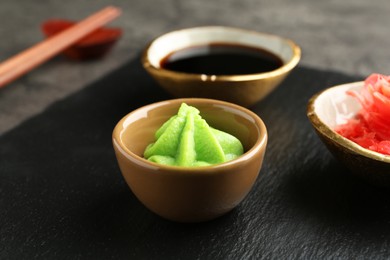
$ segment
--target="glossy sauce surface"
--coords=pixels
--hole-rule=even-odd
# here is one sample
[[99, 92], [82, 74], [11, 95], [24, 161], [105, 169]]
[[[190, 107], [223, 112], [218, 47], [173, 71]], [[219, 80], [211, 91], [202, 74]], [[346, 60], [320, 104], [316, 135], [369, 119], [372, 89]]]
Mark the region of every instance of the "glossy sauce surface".
[[160, 66], [165, 69], [179, 72], [200, 74], [213, 75], [239, 75], [252, 74], [272, 71], [282, 66], [283, 64], [282, 60], [274, 54], [263, 49], [241, 45], [220, 43], [214, 43], [212, 44], [195, 46], [183, 49], [169, 54], [160, 62]]

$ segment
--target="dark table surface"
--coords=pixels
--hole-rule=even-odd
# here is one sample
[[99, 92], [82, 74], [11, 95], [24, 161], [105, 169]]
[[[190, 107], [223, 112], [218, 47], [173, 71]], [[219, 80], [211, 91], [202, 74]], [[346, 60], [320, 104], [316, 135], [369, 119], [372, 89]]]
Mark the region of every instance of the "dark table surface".
[[338, 73], [298, 67], [279, 88], [263, 101], [250, 108], [264, 120], [268, 128], [269, 140], [264, 164], [259, 177], [249, 195], [236, 209], [224, 216], [210, 222], [195, 224], [180, 224], [164, 220], [147, 210], [135, 197], [125, 183], [117, 165], [111, 143], [112, 130], [117, 121], [128, 112], [140, 106], [171, 97], [159, 88], [141, 67], [139, 60], [135, 59], [107, 76], [78, 92], [52, 105], [43, 113], [26, 121], [0, 138], [0, 258], [26, 259], [31, 258], [54, 259], [58, 258], [85, 259], [127, 258], [138, 259], [235, 259], [252, 258], [277, 259], [300, 258], [308, 259], [329, 258], [369, 259], [390, 257], [390, 206], [388, 202], [389, 190], [374, 187], [349, 175], [348, 171], [333, 158], [316, 136], [305, 114], [307, 99], [325, 86], [362, 79]]
[[[388, 16], [390, 5], [387, 0], [347, 0], [342, 2], [301, 0], [295, 1], [187, 1], [122, 1], [114, 1], [123, 11], [122, 16], [111, 24], [124, 29], [123, 37], [108, 56], [101, 60], [83, 63], [71, 62], [59, 56], [4, 88], [0, 89], [0, 259], [104, 259], [108, 258], [153, 259], [226, 259], [254, 258], [275, 259], [300, 258], [384, 259], [390, 257], [390, 212], [388, 200], [389, 190], [374, 187], [352, 176], [329, 153], [312, 130], [305, 114], [307, 101], [317, 91], [336, 84], [359, 80], [373, 72], [388, 73], [390, 59], [388, 29]], [[250, 108], [265, 121], [269, 132], [269, 141], [265, 161], [258, 180], [247, 198], [232, 212], [211, 222], [189, 225], [178, 224], [164, 220], [150, 212], [139, 203], [125, 183], [116, 163], [111, 143], [111, 131], [118, 120], [128, 112], [143, 105], [172, 97], [160, 89], [139, 65], [139, 53], [148, 41], [161, 34], [173, 29], [209, 24], [228, 25], [277, 34], [293, 39], [302, 47], [303, 56], [300, 64], [278, 89], [264, 100]], [[43, 20], [54, 17], [80, 19], [107, 5], [106, 1], [85, 2], [2, 0], [0, 11], [0, 35], [6, 35], [0, 43], [0, 61], [10, 57], [42, 39], [39, 25]]]

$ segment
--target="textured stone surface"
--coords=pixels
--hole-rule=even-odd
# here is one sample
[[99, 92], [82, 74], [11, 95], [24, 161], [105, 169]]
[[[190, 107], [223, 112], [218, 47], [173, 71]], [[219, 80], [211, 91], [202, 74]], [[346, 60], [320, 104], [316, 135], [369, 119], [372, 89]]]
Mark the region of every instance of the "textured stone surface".
[[263, 168], [252, 190], [244, 201], [232, 212], [213, 221], [197, 224], [179, 224], [163, 220], [146, 209], [131, 192], [122, 177], [115, 159], [110, 137], [115, 123], [129, 111], [143, 105], [169, 98], [144, 72], [138, 61], [133, 61], [113, 72], [105, 78], [51, 106], [43, 113], [24, 122], [18, 127], [0, 137], [0, 259], [390, 259], [390, 220], [389, 190], [376, 188], [350, 175], [331, 155], [315, 134], [305, 114], [307, 99], [325, 86], [359, 79], [343, 74], [298, 67], [280, 87], [262, 102], [250, 108], [261, 117], [267, 126], [269, 137]]
[[[56, 58], [6, 87], [0, 90], [0, 133], [7, 131], [26, 119], [40, 112], [50, 104], [82, 88], [87, 84], [97, 80], [136, 56], [146, 43], [156, 36], [174, 29], [202, 25], [228, 25], [277, 34], [293, 39], [302, 47], [303, 54], [301, 63], [312, 67], [340, 71], [355, 75], [365, 76], [373, 72], [388, 73], [390, 56], [388, 31], [390, 7], [388, 0], [372, 0], [319, 1], [301, 0], [292, 1], [284, 0], [263, 1], [249, 0], [238, 1], [230, 0], [213, 0], [188, 1], [168, 0], [164, 1], [148, 0], [141, 1], [127, 0], [118, 0], [111, 3], [123, 9], [123, 15], [111, 24], [120, 27], [124, 30], [124, 36], [110, 54], [101, 61], [82, 63], [71, 62], [61, 58]], [[103, 0], [81, 1], [45, 0], [40, 1], [18, 0], [2, 0], [0, 6], [0, 61], [7, 58], [42, 40], [39, 24], [47, 18], [59, 17], [79, 20], [110, 3]]]

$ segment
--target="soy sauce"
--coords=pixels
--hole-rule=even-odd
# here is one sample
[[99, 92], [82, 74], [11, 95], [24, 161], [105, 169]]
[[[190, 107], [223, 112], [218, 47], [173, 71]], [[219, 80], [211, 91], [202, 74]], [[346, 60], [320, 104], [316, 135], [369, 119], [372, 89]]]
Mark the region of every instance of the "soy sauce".
[[241, 45], [220, 43], [214, 43], [212, 44], [189, 47], [172, 53], [167, 56], [161, 61], [160, 66], [165, 69], [179, 72], [212, 75], [239, 75], [259, 73], [275, 70], [283, 65], [283, 61], [276, 55], [263, 49]]

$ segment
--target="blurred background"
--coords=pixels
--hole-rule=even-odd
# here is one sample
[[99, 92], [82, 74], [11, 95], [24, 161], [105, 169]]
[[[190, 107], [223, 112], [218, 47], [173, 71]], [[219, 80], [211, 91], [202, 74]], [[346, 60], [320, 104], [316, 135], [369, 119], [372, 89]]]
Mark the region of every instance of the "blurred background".
[[57, 57], [35, 70], [4, 88], [0, 89], [0, 134], [10, 130], [24, 120], [40, 112], [53, 102], [63, 98], [97, 80], [136, 58], [147, 43], [154, 38], [171, 30], [202, 25], [227, 25], [276, 34], [292, 39], [302, 48], [302, 57], [300, 65], [325, 70], [337, 71], [352, 75], [364, 77], [374, 72], [389, 74], [390, 47], [389, 26], [390, 1], [386, 0], [349, 0], [339, 1], [335, 0], [321, 1], [299, 0], [292, 1], [284, 0], [267, 1], [263, 0], [210, 0], [187, 1], [171, 0], [159, 1], [153, 0], [81, 1], [43, 0], [38, 1], [20, 0], [0, 0], [0, 62], [42, 40], [40, 25], [44, 20], [51, 18], [62, 18], [80, 20], [108, 5], [114, 5], [122, 9], [123, 15], [110, 24], [123, 30], [122, 38], [107, 56], [100, 60], [89, 62], [76, 62]]

